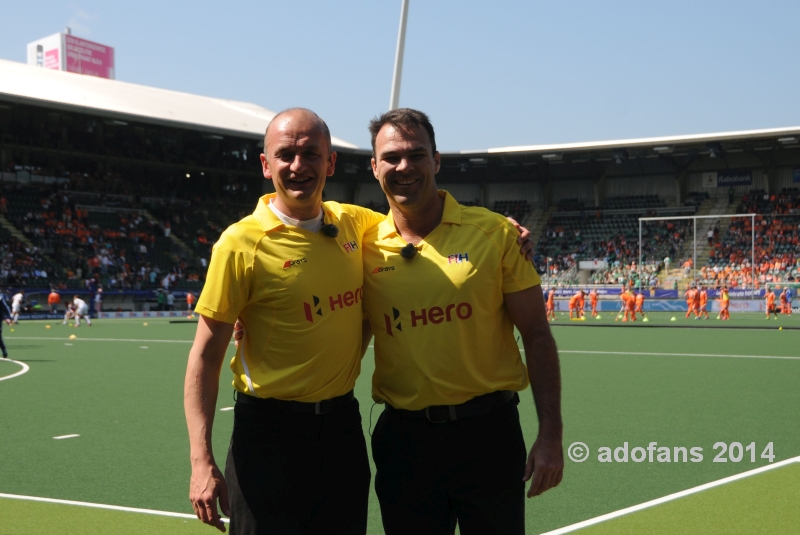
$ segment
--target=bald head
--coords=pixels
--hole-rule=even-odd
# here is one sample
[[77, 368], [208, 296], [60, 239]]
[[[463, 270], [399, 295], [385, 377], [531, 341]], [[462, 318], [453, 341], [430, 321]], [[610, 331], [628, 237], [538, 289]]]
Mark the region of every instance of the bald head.
[[290, 124], [293, 126], [299, 126], [307, 132], [319, 132], [327, 142], [327, 148], [330, 153], [332, 145], [330, 132], [328, 127], [324, 120], [311, 110], [299, 107], [284, 110], [275, 115], [266, 128], [264, 140], [264, 151], [266, 154], [269, 141], [270, 133], [271, 129], [282, 129], [286, 127]]

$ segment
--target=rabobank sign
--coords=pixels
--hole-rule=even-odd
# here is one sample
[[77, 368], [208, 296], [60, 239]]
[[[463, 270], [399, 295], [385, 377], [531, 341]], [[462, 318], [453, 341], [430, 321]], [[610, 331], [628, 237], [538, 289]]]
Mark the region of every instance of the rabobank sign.
[[752, 185], [752, 170], [722, 170], [717, 172], [717, 187], [740, 186], [748, 186]]

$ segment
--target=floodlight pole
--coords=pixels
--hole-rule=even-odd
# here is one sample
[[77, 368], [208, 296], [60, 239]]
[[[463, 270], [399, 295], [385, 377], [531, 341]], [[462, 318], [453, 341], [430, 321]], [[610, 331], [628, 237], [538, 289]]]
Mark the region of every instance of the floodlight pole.
[[390, 100], [389, 111], [398, 108], [402, 72], [405, 38], [407, 22], [408, 6], [408, 0], [402, 0], [400, 23], [398, 37], [395, 62]]

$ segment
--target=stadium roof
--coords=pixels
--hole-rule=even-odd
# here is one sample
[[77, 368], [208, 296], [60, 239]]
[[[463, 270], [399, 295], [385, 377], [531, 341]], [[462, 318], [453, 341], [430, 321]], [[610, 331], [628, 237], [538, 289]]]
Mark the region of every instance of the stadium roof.
[[[90, 76], [46, 69], [6, 60], [0, 60], [0, 98], [41, 105], [55, 108], [78, 109], [111, 117], [174, 126], [186, 126], [216, 133], [249, 137], [262, 137], [267, 124], [277, 113], [251, 103], [201, 96]], [[355, 149], [359, 147], [333, 136], [332, 141], [337, 147]]]
[[460, 154], [544, 153], [555, 153], [581, 151], [605, 151], [617, 149], [644, 148], [667, 148], [671, 149], [676, 146], [744, 141], [755, 142], [762, 140], [769, 143], [783, 141], [777, 145], [789, 143], [797, 144], [800, 137], [800, 126], [791, 127], [689, 135], [587, 142], [517, 146], [461, 151]]

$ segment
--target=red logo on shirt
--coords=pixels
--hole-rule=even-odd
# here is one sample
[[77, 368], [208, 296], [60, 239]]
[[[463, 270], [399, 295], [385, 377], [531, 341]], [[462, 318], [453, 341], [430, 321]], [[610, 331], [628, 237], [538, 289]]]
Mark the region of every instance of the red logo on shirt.
[[[362, 300], [362, 288], [360, 287], [353, 291], [347, 291], [343, 293], [336, 294], [335, 296], [328, 296], [327, 301], [331, 313], [343, 309], [348, 308], [358, 303]], [[313, 295], [312, 296], [312, 303], [304, 302], [304, 309], [305, 319], [310, 322], [314, 323], [314, 315], [321, 316], [323, 315], [322, 309], [324, 308], [325, 300]]]
[[305, 257], [297, 260], [289, 259], [291, 260], [286, 260], [283, 266], [283, 269], [287, 269], [291, 267], [296, 266], [303, 263], [307, 263], [307, 259]]
[[[467, 320], [473, 315], [473, 307], [468, 302], [462, 302], [458, 304], [450, 304], [444, 307], [435, 306], [428, 308], [424, 308], [419, 311], [413, 309], [410, 313], [411, 321], [411, 327], [426, 326], [430, 323], [437, 324], [459, 320]], [[393, 330], [402, 331], [400, 320], [401, 312], [392, 306], [392, 316], [384, 313], [385, 327], [386, 331], [390, 336], [394, 336]]]
[[356, 241], [349, 241], [351, 242], [346, 242], [342, 244], [343, 247], [345, 251], [349, 253], [353, 252], [358, 249], [358, 245]]
[[379, 266], [380, 267], [376, 267], [369, 273], [374, 274], [384, 272], [392, 271], [396, 269], [395, 268], [394, 266], [381, 267]]
[[389, 317], [389, 315], [385, 314], [384, 315], [386, 331], [391, 336], [393, 336], [393, 327], [399, 331], [402, 331], [401, 321], [398, 321], [401, 312], [392, 306], [392, 318]]

